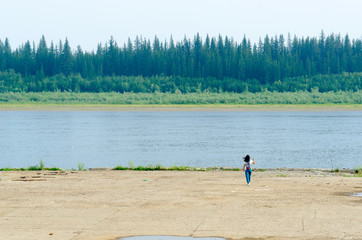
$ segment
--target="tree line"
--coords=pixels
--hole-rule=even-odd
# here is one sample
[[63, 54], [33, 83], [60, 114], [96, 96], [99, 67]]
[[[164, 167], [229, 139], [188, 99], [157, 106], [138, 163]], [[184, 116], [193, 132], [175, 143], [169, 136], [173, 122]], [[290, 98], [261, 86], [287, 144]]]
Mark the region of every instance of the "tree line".
[[130, 92], [194, 92], [208, 90], [214, 92], [239, 92], [248, 91], [257, 92], [265, 89], [277, 91], [287, 91], [310, 90], [317, 87], [320, 91], [355, 91], [362, 88], [361, 78], [362, 66], [362, 41], [358, 39], [350, 39], [348, 35], [344, 36], [333, 34], [326, 36], [322, 31], [319, 37], [286, 37], [282, 35], [273, 37], [266, 36], [253, 45], [245, 35], [240, 44], [228, 36], [208, 37], [203, 39], [197, 33], [192, 40], [185, 37], [182, 41], [175, 42], [172, 37], [162, 42], [157, 36], [152, 41], [138, 36], [119, 47], [113, 36], [106, 44], [98, 44], [96, 51], [83, 51], [80, 45], [73, 51], [68, 41], [48, 44], [43, 35], [37, 45], [28, 41], [17, 48], [13, 50], [8, 39], [0, 40], [0, 91], [58, 91], [101, 92], [105, 91]]

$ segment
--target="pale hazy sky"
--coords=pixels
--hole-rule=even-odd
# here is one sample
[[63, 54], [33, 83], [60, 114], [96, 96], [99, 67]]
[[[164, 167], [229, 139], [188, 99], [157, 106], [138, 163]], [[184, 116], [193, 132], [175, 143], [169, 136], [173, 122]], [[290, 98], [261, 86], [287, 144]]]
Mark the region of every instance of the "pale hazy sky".
[[73, 50], [78, 45], [88, 51], [95, 49], [98, 43], [105, 43], [112, 35], [120, 46], [130, 37], [133, 41], [136, 35], [141, 35], [152, 40], [156, 34], [161, 40], [169, 39], [171, 34], [176, 41], [182, 40], [185, 36], [192, 39], [198, 31], [204, 40], [206, 34], [217, 37], [220, 33], [223, 37], [228, 36], [239, 42], [245, 34], [252, 42], [256, 42], [267, 34], [271, 37], [282, 34], [286, 37], [288, 33], [292, 35], [318, 37], [323, 28], [325, 34], [340, 33], [344, 37], [347, 32], [351, 38], [362, 38], [362, 0], [229, 0], [68, 0], [0, 0], [0, 38], [3, 42], [8, 37], [13, 50], [28, 40], [37, 44], [43, 34], [49, 46], [52, 39], [57, 45], [60, 39], [64, 40], [67, 36]]

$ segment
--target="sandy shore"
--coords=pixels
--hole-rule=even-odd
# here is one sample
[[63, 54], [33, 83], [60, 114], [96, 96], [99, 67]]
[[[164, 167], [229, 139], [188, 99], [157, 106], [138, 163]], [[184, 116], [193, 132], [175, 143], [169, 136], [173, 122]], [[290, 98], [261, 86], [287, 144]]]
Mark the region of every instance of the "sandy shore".
[[251, 186], [246, 186], [242, 172], [222, 171], [194, 172], [175, 172], [169, 171], [147, 172], [125, 171], [45, 172], [0, 172], [0, 239], [5, 240], [47, 239], [76, 240], [86, 239], [97, 240], [116, 239], [123, 236], [144, 235], [168, 235], [201, 237], [206, 236], [216, 236], [231, 239], [362, 239], [362, 197], [349, 196], [350, 193], [362, 192], [362, 178], [348, 177], [316, 171], [270, 171], [253, 173]]

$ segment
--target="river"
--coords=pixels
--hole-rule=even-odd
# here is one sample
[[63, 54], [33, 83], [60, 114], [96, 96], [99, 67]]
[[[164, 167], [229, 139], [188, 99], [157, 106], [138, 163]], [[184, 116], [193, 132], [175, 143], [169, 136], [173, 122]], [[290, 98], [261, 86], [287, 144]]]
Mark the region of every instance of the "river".
[[164, 166], [220, 167], [242, 167], [242, 157], [248, 154], [255, 158], [257, 168], [289, 167], [294, 168], [355, 168], [362, 165], [362, 112], [344, 111], [301, 112], [287, 111], [275, 112], [207, 111], [59, 111], [0, 111], [0, 168], [10, 167], [14, 168], [27, 167], [39, 164], [41, 158], [47, 167], [60, 167], [66, 169], [76, 168], [80, 162], [87, 168], [138, 165], [146, 166], [160, 164]]

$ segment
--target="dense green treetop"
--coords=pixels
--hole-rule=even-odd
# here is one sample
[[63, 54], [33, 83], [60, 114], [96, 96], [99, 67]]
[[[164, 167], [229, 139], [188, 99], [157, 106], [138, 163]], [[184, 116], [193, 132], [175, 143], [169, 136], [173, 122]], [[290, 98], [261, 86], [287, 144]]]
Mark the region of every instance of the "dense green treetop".
[[267, 35], [256, 44], [251, 44], [245, 35], [240, 44], [228, 36], [208, 37], [203, 40], [197, 33], [192, 40], [185, 37], [182, 41], [176, 42], [171, 38], [162, 42], [157, 36], [152, 40], [137, 36], [133, 41], [129, 38], [127, 43], [120, 47], [112, 36], [107, 43], [98, 45], [96, 51], [89, 52], [85, 51], [79, 45], [75, 50], [71, 49], [68, 41], [48, 44], [43, 35], [37, 46], [28, 41], [16, 49], [12, 49], [7, 38], [0, 41], [0, 91], [83, 91], [98, 92], [102, 91], [137, 92], [172, 91], [191, 92], [198, 90], [225, 91], [233, 92], [252, 91], [259, 91], [263, 88], [279, 91], [286, 91], [309, 90], [317, 87], [320, 91], [356, 90], [361, 89], [362, 55], [362, 42], [359, 38], [351, 40], [348, 35], [343, 37], [333, 34], [326, 36], [322, 32], [319, 38], [290, 36], [286, 40], [283, 35], [271, 37]]

